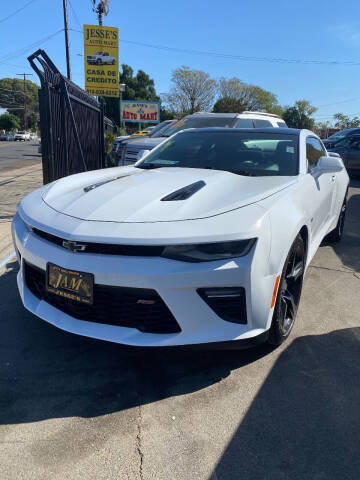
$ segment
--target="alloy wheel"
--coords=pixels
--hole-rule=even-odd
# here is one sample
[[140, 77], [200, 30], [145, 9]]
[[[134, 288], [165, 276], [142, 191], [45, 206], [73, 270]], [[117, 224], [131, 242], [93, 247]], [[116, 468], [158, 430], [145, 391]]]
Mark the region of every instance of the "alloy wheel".
[[284, 336], [287, 336], [291, 329], [294, 323], [300, 299], [305, 265], [305, 253], [303, 243], [297, 243], [294, 246], [288, 259], [284, 276], [282, 281], [280, 293], [280, 317], [279, 326], [281, 331]]
[[341, 237], [344, 227], [346, 211], [346, 202], [344, 202], [344, 204], [342, 206], [338, 223], [338, 235]]

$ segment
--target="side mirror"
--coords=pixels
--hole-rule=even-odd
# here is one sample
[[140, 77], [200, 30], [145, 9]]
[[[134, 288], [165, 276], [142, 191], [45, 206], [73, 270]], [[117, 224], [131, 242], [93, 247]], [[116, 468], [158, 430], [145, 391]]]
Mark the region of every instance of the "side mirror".
[[319, 175], [327, 173], [334, 173], [342, 171], [344, 169], [344, 165], [340, 156], [322, 156], [318, 161], [316, 172]]
[[136, 161], [138, 161], [142, 159], [143, 157], [149, 153], [150, 153], [150, 150], [140, 150], [137, 155], [136, 157]]
[[328, 152], [328, 156], [336, 158], [341, 158], [341, 157], [338, 153], [334, 152]]

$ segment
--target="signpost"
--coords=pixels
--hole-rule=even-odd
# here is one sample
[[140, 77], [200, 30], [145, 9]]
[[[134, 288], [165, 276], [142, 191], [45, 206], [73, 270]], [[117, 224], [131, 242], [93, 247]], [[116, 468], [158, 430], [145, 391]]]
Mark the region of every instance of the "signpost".
[[93, 25], [84, 25], [84, 50], [85, 72], [85, 90], [92, 95], [106, 97], [119, 97], [119, 50], [118, 46], [119, 42], [118, 28]]
[[146, 101], [121, 101], [121, 121], [126, 122], [139, 123], [139, 130], [141, 130], [141, 123], [160, 123], [160, 102]]

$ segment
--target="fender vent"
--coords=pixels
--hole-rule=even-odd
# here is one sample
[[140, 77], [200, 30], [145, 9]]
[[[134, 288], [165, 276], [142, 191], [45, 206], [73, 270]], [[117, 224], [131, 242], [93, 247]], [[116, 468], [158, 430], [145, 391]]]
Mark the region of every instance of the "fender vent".
[[205, 182], [201, 180], [177, 190], [162, 198], [161, 201], [174, 201], [185, 200], [189, 198], [198, 191], [206, 185], [206, 183]]

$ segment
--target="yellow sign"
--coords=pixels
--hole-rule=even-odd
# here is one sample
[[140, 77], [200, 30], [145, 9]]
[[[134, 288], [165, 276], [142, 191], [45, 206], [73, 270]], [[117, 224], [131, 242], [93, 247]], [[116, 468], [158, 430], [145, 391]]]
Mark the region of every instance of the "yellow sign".
[[96, 96], [113, 97], [119, 97], [119, 76], [118, 47], [119, 41], [118, 28], [93, 25], [84, 25], [84, 49], [85, 71], [85, 90], [92, 95]]
[[155, 123], [159, 123], [160, 119], [160, 102], [140, 101], [121, 101], [121, 121], [132, 122]]

